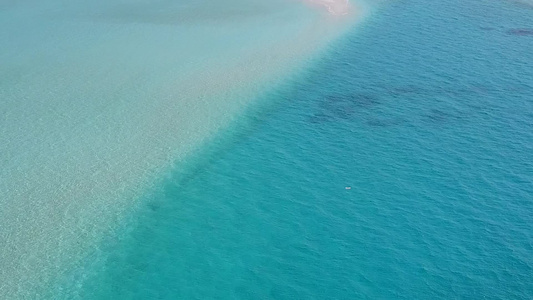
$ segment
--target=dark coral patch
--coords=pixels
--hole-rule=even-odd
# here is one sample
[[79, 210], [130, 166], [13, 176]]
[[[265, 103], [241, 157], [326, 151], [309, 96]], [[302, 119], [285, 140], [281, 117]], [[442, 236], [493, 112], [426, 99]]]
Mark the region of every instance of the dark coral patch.
[[413, 94], [419, 94], [425, 91], [421, 88], [413, 85], [408, 85], [406, 86], [395, 87], [389, 90], [394, 95]]
[[399, 119], [372, 119], [368, 121], [367, 120], [366, 124], [373, 127], [388, 127], [398, 125], [403, 121]]
[[427, 121], [434, 123], [447, 123], [456, 120], [460, 119], [459, 118], [458, 116], [452, 113], [444, 111], [437, 109], [431, 109], [427, 115], [426, 114]]
[[518, 36], [533, 36], [533, 28], [516, 28], [514, 29], [510, 29], [505, 32], [509, 35]]
[[331, 117], [321, 113], [317, 113], [309, 117], [308, 120], [311, 123], [318, 124], [326, 122], [331, 120]]
[[155, 202], [149, 202], [147, 205], [150, 210], [152, 211], [156, 211], [160, 209], [160, 204]]
[[363, 94], [351, 94], [347, 95], [329, 95], [324, 98], [322, 105], [326, 107], [331, 106], [339, 106], [352, 107], [367, 108], [375, 105], [380, 103], [377, 97], [371, 95]]
[[374, 96], [365, 94], [348, 94], [344, 95], [340, 94], [333, 94], [324, 97], [319, 103], [318, 112], [314, 113], [308, 120], [312, 123], [319, 123], [336, 120], [349, 119], [359, 112], [379, 104], [381, 103], [378, 98]]

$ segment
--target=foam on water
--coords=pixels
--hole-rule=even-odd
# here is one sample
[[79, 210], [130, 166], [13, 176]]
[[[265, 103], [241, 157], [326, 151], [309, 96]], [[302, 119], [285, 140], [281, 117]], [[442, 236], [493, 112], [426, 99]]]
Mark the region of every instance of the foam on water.
[[348, 20], [334, 20], [297, 2], [285, 1], [137, 1], [56, 1], [3, 1], [0, 6], [0, 112], [0, 294], [11, 299], [39, 296], [57, 276], [76, 265], [90, 247], [96, 245], [101, 237], [112, 232], [121, 216], [135, 205], [136, 199], [153, 185], [174, 163], [178, 163], [227, 125], [259, 94], [286, 78], [330, 39], [336, 36]]

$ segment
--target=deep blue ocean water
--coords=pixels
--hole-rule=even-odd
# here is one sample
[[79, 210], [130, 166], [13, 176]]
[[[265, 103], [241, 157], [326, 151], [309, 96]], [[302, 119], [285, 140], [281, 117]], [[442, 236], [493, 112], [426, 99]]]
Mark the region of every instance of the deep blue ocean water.
[[62, 289], [66, 299], [74, 293], [87, 299], [533, 299], [533, 54], [533, 7], [514, 1], [429, 1], [414, 0], [383, 2], [365, 22], [330, 47], [328, 54], [298, 78], [271, 92], [257, 108], [246, 115], [186, 167], [180, 166], [145, 198], [145, 205], [132, 216], [123, 231], [108, 239], [85, 269], [73, 275], [76, 286]]

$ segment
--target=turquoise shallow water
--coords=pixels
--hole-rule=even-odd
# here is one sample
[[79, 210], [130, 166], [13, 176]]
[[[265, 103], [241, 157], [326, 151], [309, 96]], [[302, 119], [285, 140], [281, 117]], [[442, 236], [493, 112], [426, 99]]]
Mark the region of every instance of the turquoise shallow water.
[[330, 54], [298, 78], [266, 96], [262, 106], [244, 116], [235, 126], [186, 167], [180, 166], [144, 198], [145, 205], [128, 218], [122, 231], [110, 237], [89, 257], [85, 268], [70, 274], [57, 293], [67, 299], [75, 295], [87, 299], [353, 299], [533, 299], [533, 230], [533, 38], [527, 32], [532, 25], [533, 12], [527, 4], [510, 1], [411, 1], [383, 2], [365, 23], [330, 48]]
[[67, 270], [76, 269], [90, 251], [99, 245], [102, 238], [115, 233], [124, 216], [135, 210], [146, 190], [159, 183], [165, 172], [181, 162], [226, 127], [262, 93], [297, 72], [307, 60], [319, 54], [328, 41], [335, 38], [352, 18], [336, 19], [299, 1], [277, 0], [212, 0], [190, 1], [181, 0], [89, 1], [40, 0], [0, 1], [0, 299], [36, 299]]

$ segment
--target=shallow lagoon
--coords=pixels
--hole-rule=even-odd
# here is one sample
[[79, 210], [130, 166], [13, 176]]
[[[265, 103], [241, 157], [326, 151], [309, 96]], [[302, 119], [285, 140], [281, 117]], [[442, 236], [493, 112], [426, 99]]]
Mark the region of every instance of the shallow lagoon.
[[0, 160], [0, 239], [0, 278], [2, 294], [12, 298], [29, 297], [47, 290], [47, 285], [65, 271], [75, 267], [102, 237], [113, 232], [126, 212], [135, 208], [138, 199], [171, 169], [227, 125], [259, 95], [288, 77], [339, 31], [339, 22], [329, 20], [327, 16], [298, 2], [286, 1], [78, 1], [59, 1], [2, 1], [0, 8], [0, 66]]

